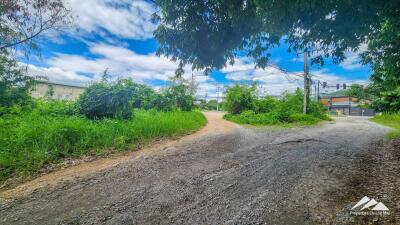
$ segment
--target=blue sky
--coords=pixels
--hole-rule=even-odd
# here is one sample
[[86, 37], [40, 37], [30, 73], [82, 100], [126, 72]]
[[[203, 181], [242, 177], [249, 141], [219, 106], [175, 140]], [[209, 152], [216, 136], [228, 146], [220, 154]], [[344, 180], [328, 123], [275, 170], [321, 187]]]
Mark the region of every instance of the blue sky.
[[[158, 44], [151, 34], [156, 27], [150, 20], [156, 9], [151, 3], [140, 0], [134, 1], [122, 0], [66, 0], [74, 17], [74, 26], [61, 32], [57, 31], [48, 32], [38, 40], [41, 51], [41, 57], [31, 57], [28, 62], [24, 58], [22, 61], [29, 64], [28, 68], [31, 75], [47, 75], [51, 81], [69, 84], [84, 85], [99, 78], [105, 69], [109, 67], [109, 74], [113, 79], [124, 78], [131, 78], [137, 82], [146, 84], [158, 89], [162, 87], [177, 68], [177, 63], [172, 62], [165, 58], [154, 56]], [[245, 57], [238, 57], [235, 64], [219, 71], [213, 71], [210, 76], [203, 76], [201, 71], [193, 71], [198, 87], [197, 95], [211, 97], [216, 95], [217, 86], [227, 85], [236, 82], [247, 82], [257, 80], [265, 94], [279, 94], [286, 90], [291, 91], [302, 86], [301, 78], [291, 74], [285, 74], [273, 67], [268, 67], [264, 70], [255, 68], [251, 60]], [[338, 65], [334, 65], [328, 60], [322, 68], [313, 65], [311, 72], [315, 78], [333, 85], [337, 83], [366, 83], [370, 73], [369, 67], [361, 65], [357, 53], [347, 53], [348, 59]], [[287, 47], [284, 43], [279, 47], [271, 50], [271, 63], [292, 73], [301, 73], [303, 68], [303, 56], [297, 56], [286, 51]], [[184, 77], [189, 78], [192, 73], [190, 66], [186, 66]]]

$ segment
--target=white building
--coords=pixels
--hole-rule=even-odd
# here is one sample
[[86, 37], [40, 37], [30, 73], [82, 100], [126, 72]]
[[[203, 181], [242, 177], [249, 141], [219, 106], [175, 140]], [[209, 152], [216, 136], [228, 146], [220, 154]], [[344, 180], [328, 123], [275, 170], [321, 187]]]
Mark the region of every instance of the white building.
[[84, 91], [85, 87], [83, 86], [64, 84], [52, 82], [39, 82], [31, 93], [32, 96], [36, 98], [42, 98], [48, 96], [53, 99], [62, 100], [74, 100], [78, 99], [79, 95]]

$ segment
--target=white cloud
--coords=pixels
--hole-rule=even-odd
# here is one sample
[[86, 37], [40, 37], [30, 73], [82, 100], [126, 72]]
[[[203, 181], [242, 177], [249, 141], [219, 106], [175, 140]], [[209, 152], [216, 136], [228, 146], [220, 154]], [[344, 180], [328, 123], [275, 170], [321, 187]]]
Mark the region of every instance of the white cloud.
[[[139, 83], [144, 83], [151, 84], [155, 81], [167, 81], [169, 77], [173, 76], [179, 64], [164, 57], [157, 57], [154, 53], [145, 55], [138, 54], [128, 48], [101, 43], [89, 43], [89, 52], [97, 57], [91, 58], [87, 58], [81, 55], [61, 54], [56, 54], [54, 57], [47, 60], [48, 67], [29, 66], [30, 75], [47, 75], [51, 81], [72, 84], [84, 84], [94, 80], [98, 80], [105, 69], [109, 67], [109, 73], [112, 79], [125, 78], [130, 78]], [[294, 73], [285, 73], [278, 69], [273, 67], [268, 67], [264, 69], [255, 69], [254, 64], [249, 58], [237, 58], [233, 66], [228, 66], [220, 71], [226, 74], [226, 78], [232, 82], [245, 81], [256, 81], [260, 84], [263, 94], [278, 95], [285, 91], [294, 91], [297, 87], [303, 88], [302, 70]], [[199, 97], [207, 96], [214, 99], [218, 95], [217, 90], [220, 85], [221, 95], [223, 84], [218, 84], [214, 79], [209, 76], [205, 76], [202, 72], [192, 72], [189, 66], [185, 66], [184, 79], [191, 79], [191, 74], [193, 73], [198, 86], [197, 93]], [[331, 73], [327, 68], [311, 72], [314, 80], [326, 81], [331, 85], [338, 83], [365, 83], [365, 81], [360, 81], [350, 80]], [[160, 88], [159, 84], [157, 84], [154, 88]]]
[[[175, 70], [178, 68], [178, 64], [164, 57], [157, 57], [154, 53], [146, 55], [138, 54], [126, 48], [101, 43], [99, 44], [93, 43], [89, 45], [89, 51], [97, 57], [95, 58], [86, 58], [80, 55], [58, 54], [54, 57], [47, 60], [48, 67], [41, 67], [30, 65], [28, 67], [28, 73], [35, 76], [47, 76], [50, 81], [68, 84], [84, 85], [92, 81], [99, 80], [101, 75], [106, 68], [109, 68], [108, 72], [112, 80], [120, 78], [129, 78], [139, 83], [152, 84], [152, 81], [166, 81], [175, 74]], [[198, 83], [198, 96], [204, 96], [206, 92], [210, 96], [216, 96], [216, 85], [210, 83], [216, 83], [210, 76], [206, 76], [201, 72], [194, 71], [193, 74], [197, 85]], [[191, 79], [192, 73], [190, 66], [184, 68], [185, 72], [183, 76], [186, 79]], [[160, 86], [153, 85], [153, 88], [160, 89]]]
[[340, 64], [341, 67], [347, 70], [352, 70], [362, 68], [363, 66], [360, 62], [361, 60], [358, 55], [359, 54], [353, 53], [349, 54], [348, 54], [347, 58], [341, 63]]
[[[303, 79], [302, 77], [303, 71], [297, 71], [289, 73], [286, 73], [274, 67], [267, 67], [264, 69], [254, 68], [254, 64], [247, 58], [237, 58], [233, 66], [229, 66], [221, 70], [223, 72], [227, 74], [226, 78], [234, 82], [243, 81], [257, 81], [260, 85], [261, 92], [264, 94], [275, 95], [279, 95], [285, 91], [294, 92], [298, 87], [303, 88]], [[312, 78], [314, 81], [319, 80], [322, 82], [327, 82], [331, 86], [345, 83], [349, 85], [356, 83], [364, 84], [368, 82], [364, 80], [355, 80], [342, 77], [330, 72], [327, 68], [311, 71]], [[329, 92], [335, 90], [335, 88], [325, 89]]]
[[346, 59], [339, 65], [344, 69], [349, 70], [353, 70], [362, 68], [364, 67], [362, 63], [361, 64], [361, 59], [359, 56], [359, 55], [367, 50], [367, 43], [366, 45], [365, 43], [360, 45], [358, 51], [354, 52], [347, 52], [346, 55]]
[[[175, 73], [176, 68], [178, 67], [177, 63], [171, 61], [164, 57], [158, 57], [154, 54], [142, 55], [136, 53], [126, 48], [103, 44], [91, 44], [89, 50], [89, 51], [97, 56], [94, 59], [86, 58], [80, 55], [58, 54], [54, 57], [47, 60], [46, 63], [50, 66], [43, 71], [47, 76], [50, 71], [57, 71], [57, 75], [61, 71], [78, 76], [83, 76], [80, 74], [91, 75], [92, 80], [97, 80], [106, 68], [109, 68], [109, 74], [114, 78], [131, 78], [138, 82], [143, 82], [147, 80], [166, 80]], [[68, 81], [71, 77], [62, 77]], [[50, 79], [56, 75], [49, 75]], [[36, 67], [36, 72], [38, 72], [39, 67]], [[187, 67], [185, 71], [189, 72]]]
[[59, 68], [53, 67], [48, 68], [33, 66], [35, 65], [27, 65], [26, 64], [28, 73], [32, 76], [46, 76], [50, 81], [58, 83], [73, 85], [81, 86], [84, 85], [90, 81], [90, 78], [75, 73], [71, 71], [65, 71]]
[[291, 73], [287, 74], [280, 70], [276, 68], [272, 67], [266, 67], [265, 69], [255, 68], [255, 65], [247, 58], [236, 58], [234, 66], [229, 66], [221, 70], [221, 72], [226, 73], [226, 78], [234, 82], [243, 81], [257, 81], [259, 84], [264, 94], [278, 95], [285, 91], [293, 91], [302, 86], [302, 78], [296, 73]]
[[156, 25], [151, 22], [151, 16], [155, 11], [155, 7], [151, 3], [144, 0], [136, 0], [134, 1], [122, 0], [65, 0], [66, 4], [71, 8], [74, 19], [74, 29], [70, 31], [81, 36], [84, 35], [99, 34], [106, 37], [105, 31], [122, 38], [139, 39], [144, 39], [151, 38]]

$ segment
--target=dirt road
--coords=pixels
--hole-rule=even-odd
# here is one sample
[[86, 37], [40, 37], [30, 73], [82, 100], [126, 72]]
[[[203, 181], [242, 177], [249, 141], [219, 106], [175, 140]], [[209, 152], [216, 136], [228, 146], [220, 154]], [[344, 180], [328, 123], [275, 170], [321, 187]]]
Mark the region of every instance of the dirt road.
[[[371, 145], [382, 141], [387, 128], [374, 124], [363, 118], [339, 118], [335, 121], [312, 127], [283, 129], [240, 127], [223, 120], [220, 114], [208, 113], [209, 123], [205, 129], [185, 139], [133, 154], [118, 163], [109, 166], [60, 183], [54, 182], [47, 187], [41, 187], [26, 196], [21, 196], [12, 201], [0, 203], [0, 224], [317, 224], [332, 223], [338, 210], [354, 202], [340, 202], [335, 198], [346, 183], [344, 178], [359, 168], [360, 158], [371, 151]], [[354, 201], [369, 193], [353, 193]]]

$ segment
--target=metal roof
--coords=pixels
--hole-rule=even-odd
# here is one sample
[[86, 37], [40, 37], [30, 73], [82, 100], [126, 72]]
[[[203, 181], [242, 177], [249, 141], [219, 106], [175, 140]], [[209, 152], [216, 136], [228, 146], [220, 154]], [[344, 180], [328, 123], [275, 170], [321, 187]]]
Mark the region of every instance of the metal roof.
[[340, 97], [355, 97], [353, 96], [346, 95], [346, 90], [340, 90], [338, 91], [337, 91], [325, 94], [323, 93], [321, 94], [321, 98], [325, 98]]
[[65, 83], [59, 82], [49, 81], [43, 80], [39, 80], [38, 83], [48, 84], [51, 85], [51, 84], [56, 85], [66, 86], [71, 87], [82, 88], [86, 88], [86, 85], [82, 84], [75, 84]]

